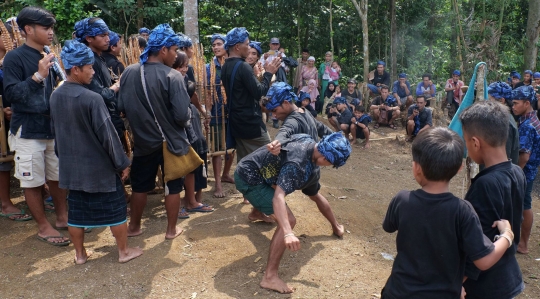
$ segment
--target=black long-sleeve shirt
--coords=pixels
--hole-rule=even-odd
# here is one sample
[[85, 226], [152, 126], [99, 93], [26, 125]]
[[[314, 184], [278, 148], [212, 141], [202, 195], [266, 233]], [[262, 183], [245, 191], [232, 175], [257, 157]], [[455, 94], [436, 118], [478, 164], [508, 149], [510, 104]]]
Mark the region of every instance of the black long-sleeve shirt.
[[[262, 119], [262, 113], [259, 101], [269, 90], [272, 74], [268, 72], [264, 73], [262, 82], [259, 82], [253, 73], [252, 67], [241, 58], [228, 58], [222, 67], [221, 75], [221, 79], [225, 88], [230, 110], [229, 119], [231, 133], [233, 137], [243, 139], [253, 139], [261, 136], [261, 127], [266, 133], [266, 127]], [[235, 76], [233, 90], [229, 91], [232, 73], [235, 65], [239, 61], [241, 61]]]
[[49, 102], [51, 94], [57, 83], [55, 74], [52, 68], [49, 70], [49, 74], [42, 83], [35, 82], [32, 78], [33, 74], [38, 71], [38, 63], [43, 57], [41, 52], [24, 44], [23, 45], [7, 53], [4, 59], [4, 64], [3, 68], [4, 74], [4, 96], [6, 101], [10, 103], [13, 112], [10, 127], [11, 134], [17, 134], [17, 131], [22, 127], [20, 138], [31, 139], [53, 139], [54, 135], [51, 129]]

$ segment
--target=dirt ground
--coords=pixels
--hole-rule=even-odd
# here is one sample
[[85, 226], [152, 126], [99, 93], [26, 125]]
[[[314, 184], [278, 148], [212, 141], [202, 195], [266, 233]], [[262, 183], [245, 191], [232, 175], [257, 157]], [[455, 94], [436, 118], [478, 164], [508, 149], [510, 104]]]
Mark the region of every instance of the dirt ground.
[[[85, 265], [78, 266], [73, 263], [74, 247], [53, 247], [37, 241], [35, 222], [15, 222], [2, 218], [0, 224], [0, 298], [330, 298], [379, 298], [380, 291], [390, 273], [392, 261], [384, 258], [382, 253], [396, 256], [395, 235], [384, 232], [381, 226], [389, 201], [400, 189], [418, 189], [411, 173], [410, 144], [402, 145], [392, 138], [396, 133], [403, 134], [403, 129], [395, 131], [382, 127], [372, 133], [372, 149], [355, 148], [346, 165], [336, 170], [329, 167], [322, 169], [321, 192], [329, 201], [338, 219], [347, 228], [343, 239], [334, 238], [329, 224], [318, 211], [316, 205], [298, 191], [287, 198], [287, 203], [297, 218], [296, 234], [300, 236], [302, 249], [295, 253], [286, 251], [280, 267], [280, 276], [297, 290], [293, 295], [282, 295], [260, 288], [259, 283], [265, 267], [269, 244], [275, 225], [249, 222], [247, 216], [251, 207], [242, 204], [241, 195], [229, 184], [225, 184], [227, 197], [223, 199], [212, 198], [214, 181], [210, 178], [209, 187], [204, 194], [204, 202], [212, 205], [217, 209], [212, 213], [194, 213], [189, 220], [178, 220], [186, 232], [172, 242], [163, 240], [166, 222], [162, 194], [150, 195], [143, 219], [143, 235], [129, 239], [129, 245], [144, 248], [144, 256], [120, 265], [114, 240], [108, 228], [97, 229], [86, 235], [86, 247], [96, 252]], [[517, 298], [540, 298], [540, 213], [535, 213], [535, 221], [530, 244], [530, 254], [518, 256], [526, 287], [525, 291]], [[464, 195], [464, 176], [461, 172], [452, 182], [450, 190], [460, 198]], [[13, 188], [12, 197], [19, 206], [24, 206], [21, 189]], [[540, 211], [539, 188], [537, 183], [533, 197], [533, 211]], [[50, 222], [54, 219], [53, 213], [48, 213]], [[271, 136], [276, 130], [270, 129]]]

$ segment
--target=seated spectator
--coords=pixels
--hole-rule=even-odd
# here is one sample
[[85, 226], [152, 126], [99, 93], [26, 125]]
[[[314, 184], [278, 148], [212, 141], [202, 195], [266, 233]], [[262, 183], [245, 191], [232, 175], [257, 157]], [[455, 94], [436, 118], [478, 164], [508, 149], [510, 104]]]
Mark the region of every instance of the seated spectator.
[[317, 113], [314, 108], [310, 105], [311, 101], [311, 99], [309, 93], [303, 92], [301, 91], [298, 97], [298, 107], [303, 108], [311, 113], [315, 119], [317, 117]]
[[317, 83], [314, 79], [310, 79], [308, 82], [308, 85], [303, 87], [301, 90], [301, 92], [305, 92], [309, 94], [310, 96], [311, 102], [310, 104], [315, 110], [316, 106], [316, 102], [319, 96], [319, 93], [317, 87]]
[[416, 90], [416, 95], [417, 97], [421, 95], [423, 95], [427, 102], [425, 106], [429, 107], [429, 99], [436, 96], [436, 88], [431, 79], [431, 75], [429, 74], [423, 74], [422, 79], [424, 80], [418, 84]]
[[510, 73], [510, 77], [511, 83], [508, 83], [511, 85], [512, 89], [515, 89], [519, 87], [524, 86], [524, 84], [525, 83], [521, 82], [521, 75], [517, 71], [513, 71]]
[[400, 110], [404, 110], [408, 107], [413, 103], [413, 96], [412, 96], [410, 83], [407, 79], [407, 76], [404, 72], [398, 75], [399, 79], [393, 83], [392, 92], [393, 96], [399, 101]]
[[451, 104], [455, 106], [455, 111], [457, 111], [461, 102], [463, 98], [463, 93], [462, 88], [464, 85], [463, 81], [459, 80], [460, 74], [461, 74], [459, 70], [454, 70], [452, 74], [452, 78], [448, 79], [445, 86], [445, 91], [447, 94], [447, 104]]
[[[360, 91], [356, 88], [357, 83], [356, 80], [352, 78], [348, 80], [347, 85], [347, 89], [345, 90], [341, 93], [341, 97], [343, 97], [347, 100], [349, 107], [352, 111], [354, 111], [354, 107], [357, 105], [362, 105], [362, 95]], [[355, 105], [352, 103], [356, 103], [356, 105]]]
[[408, 108], [408, 114], [406, 130], [407, 134], [407, 138], [406, 141], [410, 141], [421, 132], [433, 126], [432, 121], [432, 110], [426, 107], [426, 101], [423, 95], [416, 98], [416, 103], [412, 105]]
[[356, 143], [357, 139], [365, 139], [364, 149], [370, 148], [369, 137], [370, 133], [368, 125], [372, 120], [369, 114], [365, 113], [365, 108], [360, 105], [356, 105], [354, 112], [354, 116], [351, 120], [351, 124], [350, 128], [353, 139], [352, 140], [352, 144]]
[[373, 128], [377, 129], [382, 124], [387, 124], [391, 128], [395, 130], [397, 129], [394, 124], [394, 120], [400, 116], [400, 112], [397, 100], [393, 96], [389, 94], [389, 90], [388, 86], [384, 85], [381, 88], [381, 95], [375, 98], [372, 102], [370, 109], [372, 112], [376, 123]]
[[533, 80], [533, 72], [530, 70], [526, 70], [524, 73], [523, 80], [523, 84], [526, 85], [531, 85]]
[[390, 75], [386, 70], [385, 72], [385, 67], [386, 65], [384, 61], [378, 61], [377, 64], [377, 68], [375, 72], [374, 71], [374, 75], [373, 79], [369, 80], [368, 87], [373, 94], [378, 94], [380, 95], [381, 86], [384, 85], [389, 86], [390, 84]]
[[339, 97], [334, 100], [334, 103], [330, 109], [330, 113], [332, 114], [332, 117], [329, 116], [329, 123], [333, 126], [336, 131], [343, 131], [345, 134], [345, 136], [349, 136], [351, 122], [352, 114], [347, 105], [346, 99], [342, 97]]

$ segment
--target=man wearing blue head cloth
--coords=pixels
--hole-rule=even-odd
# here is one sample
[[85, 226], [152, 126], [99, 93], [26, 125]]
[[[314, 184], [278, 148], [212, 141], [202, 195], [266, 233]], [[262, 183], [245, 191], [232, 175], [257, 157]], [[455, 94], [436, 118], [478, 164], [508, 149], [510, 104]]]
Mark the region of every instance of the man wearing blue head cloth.
[[393, 83], [392, 88], [392, 94], [399, 102], [400, 109], [403, 110], [407, 109], [413, 102], [413, 98], [410, 83], [407, 79], [407, 74], [403, 73], [399, 73], [398, 80]]
[[150, 32], [151, 32], [148, 28], [144, 27], [143, 27], [139, 29], [139, 35], [145, 39], [146, 40], [150, 39], [149, 38]]
[[77, 22], [74, 27], [76, 36], [78, 41], [88, 46], [94, 52], [94, 69], [95, 73], [91, 82], [88, 86], [89, 89], [101, 95], [109, 111], [113, 123], [119, 136], [123, 136], [125, 129], [123, 122], [118, 111], [117, 96], [116, 94], [120, 88], [119, 82], [114, 83], [107, 65], [102, 55], [109, 48], [110, 38], [109, 34], [110, 30], [104, 21], [99, 18], [87, 18]]
[[[207, 114], [206, 120], [210, 127], [210, 131], [215, 141], [213, 151], [224, 151], [226, 146], [222, 141], [222, 137], [226, 132], [226, 120], [224, 114], [228, 109], [226, 104], [224, 104], [225, 90], [221, 85], [221, 78], [222, 66], [225, 62], [227, 55], [224, 46], [227, 38], [222, 34], [216, 34], [211, 35], [211, 44], [214, 55], [211, 62], [206, 65], [207, 75], [207, 85], [213, 87], [208, 93], [206, 107]], [[222, 199], [225, 195], [223, 191], [222, 182], [230, 183], [234, 183], [234, 180], [230, 174], [233, 158], [231, 155], [226, 155], [224, 166], [222, 171], [222, 158], [218, 156], [212, 156], [212, 165], [215, 178], [215, 184], [214, 197]]]
[[373, 77], [370, 76], [368, 87], [373, 94], [380, 94], [381, 85], [390, 86], [390, 74], [385, 70], [386, 64], [384, 61], [378, 61], [377, 63], [377, 67], [375, 71], [373, 71]]
[[[340, 133], [334, 133], [317, 142], [306, 134], [298, 134], [290, 136], [287, 141], [281, 144], [281, 149], [278, 155], [274, 155], [264, 147], [258, 149], [240, 161], [235, 172], [236, 187], [255, 208], [274, 219], [277, 223], [277, 228], [272, 238], [267, 266], [260, 286], [269, 289], [282, 293], [292, 293], [293, 289], [278, 277], [278, 268], [285, 249], [296, 251], [300, 249], [300, 242], [293, 231], [296, 221], [295, 217], [285, 202], [285, 196], [292, 193], [296, 190], [309, 190], [310, 195], [317, 194], [320, 175], [320, 166], [332, 166], [336, 168], [344, 165], [351, 152], [350, 142]], [[284, 94], [284, 98], [290, 97]]]
[[416, 96], [418, 96], [423, 95], [427, 101], [426, 106], [426, 107], [430, 107], [430, 103], [429, 99], [435, 97], [436, 95], [436, 87], [432, 80], [432, 76], [428, 73], [424, 73], [422, 76], [422, 81], [417, 84], [416, 92]]
[[512, 108], [512, 88], [506, 82], [492, 82], [488, 87], [488, 95], [490, 100], [498, 102], [504, 105], [510, 109], [510, 111], [508, 114], [509, 122], [508, 137], [506, 143], [506, 150], [507, 158], [513, 162], [514, 164], [518, 165], [519, 155], [519, 138], [518, 127], [514, 117], [511, 112]]
[[109, 226], [113, 235], [116, 239], [119, 256], [119, 262], [123, 263], [142, 255], [142, 250], [138, 248], [128, 248], [127, 243], [127, 208], [122, 181], [128, 177], [130, 161], [124, 152], [119, 138], [111, 121], [109, 113], [100, 95], [88, 89], [87, 85], [92, 81], [94, 57], [92, 50], [85, 45], [76, 41], [67, 40], [62, 50], [61, 57], [67, 76], [67, 81], [53, 92], [50, 100], [52, 126], [56, 135], [56, 151], [59, 159], [60, 171], [60, 186], [69, 190], [68, 203], [68, 221], [69, 231], [75, 250], [75, 264], [85, 264], [89, 255], [84, 246], [84, 228]]
[[521, 76], [519, 72], [515, 71], [512, 71], [510, 74], [510, 78], [511, 82], [510, 84], [512, 87], [512, 89], [515, 89], [519, 87], [524, 86], [524, 84], [521, 80]]
[[[135, 64], [127, 67], [121, 77], [121, 84], [130, 88], [122, 89], [119, 94], [119, 108], [124, 112], [131, 126], [135, 142], [131, 172], [131, 180], [133, 193], [131, 197], [131, 219], [128, 229], [128, 236], [136, 236], [142, 234], [141, 225], [141, 220], [147, 199], [147, 192], [154, 190], [155, 186], [155, 175], [160, 164], [163, 169], [163, 137], [165, 138], [169, 151], [177, 155], [184, 155], [188, 153], [190, 145], [188, 141], [185, 128], [190, 126], [191, 111], [189, 107], [190, 100], [182, 74], [171, 68], [176, 59], [180, 39], [168, 24], [162, 24], [154, 28], [150, 34], [147, 46], [141, 55], [139, 64]], [[165, 239], [173, 239], [182, 233], [182, 229], [176, 226], [180, 203], [180, 193], [183, 187], [183, 178], [167, 181], [165, 188], [165, 205], [168, 221]], [[142, 84], [146, 87], [147, 97]], [[150, 101], [152, 109], [148, 107]]]
[[[265, 106], [266, 109], [274, 114], [279, 121], [284, 121], [273, 141], [267, 145], [267, 149], [274, 155], [279, 155], [281, 150], [281, 144], [285, 144], [290, 141], [291, 137], [296, 134], [308, 134], [313, 140], [317, 140], [333, 133], [333, 131], [319, 121], [315, 119], [309, 111], [302, 107], [298, 107], [293, 103], [301, 99], [302, 95], [298, 100], [293, 90], [293, 88], [287, 84], [282, 82], [277, 82], [272, 85], [267, 95], [269, 99]], [[316, 203], [319, 210], [331, 224], [333, 232], [337, 237], [342, 237], [344, 231], [344, 227], [338, 223], [328, 202], [320, 192], [320, 183], [310, 185], [308, 188], [301, 189], [303, 193]], [[252, 212], [253, 215], [258, 212]], [[309, 93], [307, 95], [309, 100]]]
[[101, 54], [104, 59], [108, 68], [117, 76], [121, 75], [125, 68], [125, 67], [122, 63], [118, 58], [120, 54], [122, 47], [121, 37], [115, 32], [111, 31], [109, 35], [110, 40], [108, 49]]
[[540, 165], [540, 122], [535, 111], [533, 109], [533, 105], [536, 100], [534, 89], [530, 86], [521, 86], [512, 91], [513, 108], [514, 115], [519, 116], [519, 142], [520, 146], [519, 155], [519, 166], [522, 167], [526, 177], [527, 185], [524, 203], [523, 220], [521, 228], [521, 237], [517, 251], [525, 254], [529, 253], [528, 244], [533, 222], [532, 201], [531, 193], [532, 195], [533, 184], [538, 172], [538, 168]]
[[265, 96], [270, 86], [272, 75], [276, 73], [281, 63], [280, 59], [275, 59], [270, 63], [266, 65], [266, 70], [260, 83], [255, 76], [252, 68], [245, 60], [249, 53], [249, 34], [245, 28], [234, 28], [228, 32], [226, 37], [225, 48], [229, 56], [222, 68], [221, 75], [222, 85], [225, 89], [227, 98], [227, 104], [229, 109], [228, 132], [236, 141], [237, 161], [241, 161], [243, 157], [247, 155], [260, 147], [269, 143], [270, 139], [263, 121], [261, 107], [259, 103], [262, 96]]

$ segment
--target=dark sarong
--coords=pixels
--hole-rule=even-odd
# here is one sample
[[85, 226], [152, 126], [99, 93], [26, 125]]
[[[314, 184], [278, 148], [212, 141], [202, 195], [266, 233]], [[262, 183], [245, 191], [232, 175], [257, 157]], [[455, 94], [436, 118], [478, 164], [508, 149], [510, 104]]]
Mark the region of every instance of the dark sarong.
[[115, 226], [126, 222], [127, 218], [127, 205], [122, 183], [120, 177], [116, 176], [116, 191], [112, 192], [105, 192], [91, 193], [75, 190], [70, 190], [68, 198], [68, 225], [76, 227], [92, 227]]

